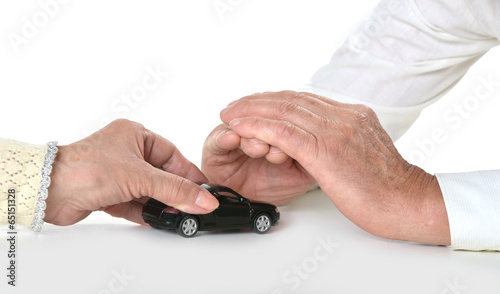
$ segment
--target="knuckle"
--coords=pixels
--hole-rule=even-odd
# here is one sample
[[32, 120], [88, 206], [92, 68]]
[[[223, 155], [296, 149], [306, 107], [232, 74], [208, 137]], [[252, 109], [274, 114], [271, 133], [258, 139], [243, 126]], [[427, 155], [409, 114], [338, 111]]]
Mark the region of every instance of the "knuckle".
[[375, 111], [370, 107], [366, 105], [363, 105], [362, 108], [367, 115], [371, 117], [375, 117], [376, 115]]
[[292, 97], [296, 95], [297, 93], [296, 91], [290, 90], [282, 90], [284, 91], [280, 91], [277, 93], [281, 96], [288, 97]]
[[288, 91], [289, 100], [296, 103], [301, 101], [305, 101], [309, 98], [308, 97], [307, 93], [304, 92]]
[[363, 125], [367, 123], [369, 119], [367, 115], [361, 112], [357, 111], [356, 110], [353, 114], [355, 121], [358, 124]]
[[130, 129], [135, 131], [140, 130], [144, 130], [144, 126], [141, 124], [140, 123], [128, 120], [129, 119], [119, 118], [121, 119], [117, 119], [112, 122], [111, 122], [109, 126], [112, 128], [121, 129]]
[[290, 101], [287, 101], [280, 103], [275, 110], [275, 114], [279, 117], [287, 117], [297, 109], [297, 105], [294, 103]]
[[306, 92], [295, 92], [291, 91], [291, 93], [289, 97], [289, 101], [301, 106], [303, 108], [308, 109], [312, 109], [321, 105], [321, 101], [317, 98]]
[[[130, 195], [136, 198], [139, 198], [143, 196], [153, 196], [162, 194], [161, 188], [155, 183], [158, 183], [161, 176], [160, 171], [156, 169], [151, 169], [145, 162], [129, 163], [114, 171], [115, 184], [120, 188], [121, 192], [125, 195]], [[129, 172], [132, 170], [137, 172]]]
[[170, 185], [169, 184], [169, 189], [168, 200], [173, 204], [180, 204], [186, 202], [189, 196], [187, 191], [189, 191], [189, 183], [187, 179], [178, 177], [174, 184]]
[[127, 119], [121, 118], [119, 119], [117, 119], [113, 121], [110, 125], [117, 126], [125, 126], [130, 124], [134, 122], [131, 121]]
[[375, 111], [374, 113], [373, 109], [366, 105], [360, 104], [358, 105], [356, 105], [354, 109], [355, 115], [355, 117], [361, 120], [371, 120], [377, 117]]
[[286, 139], [294, 138], [297, 130], [296, 131], [296, 127], [289, 122], [283, 122], [283, 123], [277, 126], [276, 133], [279, 139], [288, 140]]
[[322, 117], [318, 116], [316, 120], [317, 124], [316, 127], [319, 129], [316, 131], [321, 131], [328, 130], [333, 128], [333, 123], [329, 119]]

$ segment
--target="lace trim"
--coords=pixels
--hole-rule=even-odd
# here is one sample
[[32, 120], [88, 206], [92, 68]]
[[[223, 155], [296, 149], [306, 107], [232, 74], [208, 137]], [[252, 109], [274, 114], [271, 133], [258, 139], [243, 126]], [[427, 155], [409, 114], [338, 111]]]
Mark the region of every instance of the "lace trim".
[[55, 159], [58, 150], [57, 146], [57, 142], [53, 141], [48, 143], [47, 144], [48, 149], [47, 151], [40, 176], [41, 182], [39, 186], [39, 191], [36, 202], [35, 214], [31, 225], [30, 229], [36, 232], [40, 232], [42, 227], [44, 223], [43, 219], [45, 216], [46, 203], [45, 202], [48, 196], [48, 190], [47, 190], [50, 185], [50, 176], [52, 169], [52, 165]]

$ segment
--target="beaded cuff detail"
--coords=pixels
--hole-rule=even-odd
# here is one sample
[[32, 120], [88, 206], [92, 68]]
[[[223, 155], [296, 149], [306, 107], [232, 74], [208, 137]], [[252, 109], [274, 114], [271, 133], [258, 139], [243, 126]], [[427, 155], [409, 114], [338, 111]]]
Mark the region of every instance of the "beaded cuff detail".
[[55, 159], [58, 150], [57, 146], [57, 142], [53, 141], [47, 144], [48, 149], [45, 158], [40, 176], [41, 182], [39, 186], [39, 191], [37, 197], [36, 204], [35, 213], [30, 229], [37, 232], [40, 232], [44, 222], [43, 220], [45, 216], [46, 203], [45, 202], [48, 196], [48, 188], [50, 185], [50, 175], [52, 171], [52, 165]]

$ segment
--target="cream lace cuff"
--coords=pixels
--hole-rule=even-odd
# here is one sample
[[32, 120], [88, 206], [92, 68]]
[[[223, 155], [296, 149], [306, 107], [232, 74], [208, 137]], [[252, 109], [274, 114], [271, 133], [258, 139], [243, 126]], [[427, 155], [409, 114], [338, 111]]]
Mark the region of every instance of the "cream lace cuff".
[[50, 174], [52, 170], [52, 166], [57, 152], [56, 142], [51, 142], [46, 145], [33, 145], [12, 140], [4, 139], [0, 138], [0, 224], [7, 224], [9, 200], [13, 200], [9, 191], [15, 191], [15, 216], [16, 224], [21, 224], [35, 231], [40, 231], [43, 224], [44, 213], [46, 206], [45, 201], [47, 197], [47, 189], [50, 184]]
[[30, 227], [33, 231], [39, 232], [44, 222], [43, 219], [45, 216], [46, 203], [45, 202], [48, 196], [48, 188], [50, 185], [50, 176], [52, 169], [52, 165], [55, 159], [58, 150], [56, 146], [58, 142], [52, 141], [47, 144], [47, 151], [40, 175], [40, 179], [41, 181], [39, 186], [35, 209], [34, 217], [32, 223]]

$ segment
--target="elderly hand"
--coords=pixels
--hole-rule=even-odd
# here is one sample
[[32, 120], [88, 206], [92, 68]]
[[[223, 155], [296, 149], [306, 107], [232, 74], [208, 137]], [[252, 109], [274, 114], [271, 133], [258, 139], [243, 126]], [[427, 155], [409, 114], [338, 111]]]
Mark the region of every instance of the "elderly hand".
[[232, 188], [249, 199], [281, 205], [286, 203], [303, 194], [316, 183], [307, 171], [297, 162], [275, 147], [271, 147], [266, 143], [258, 140], [242, 138], [234, 132], [228, 129], [227, 125], [222, 124], [215, 128], [206, 140], [203, 151], [202, 170], [207, 176], [210, 182], [221, 184]]
[[183, 157], [173, 144], [139, 124], [125, 120], [117, 120], [83, 140], [66, 146], [60, 146], [53, 168], [44, 221], [58, 225], [68, 225], [73, 224], [85, 218], [93, 211], [102, 210], [116, 217], [121, 217], [140, 224], [144, 224], [142, 217], [142, 207], [148, 196], [186, 212], [201, 214], [210, 212], [218, 206], [218, 201], [207, 191], [193, 182], [206, 182], [206, 178], [196, 166]]
[[[441, 192], [436, 178], [417, 167], [406, 162], [398, 152], [371, 109], [362, 105], [343, 104], [314, 94], [287, 91], [275, 93], [262, 93], [249, 96], [234, 102], [221, 112], [221, 119], [245, 142], [255, 140], [266, 142], [269, 146], [260, 148], [267, 150], [279, 149], [298, 163], [282, 158], [291, 165], [300, 164], [318, 183], [322, 189], [344, 215], [361, 228], [375, 235], [387, 238], [434, 244], [450, 244], [450, 235], [447, 215]], [[272, 166], [263, 164], [258, 174], [266, 174]], [[273, 181], [284, 181], [289, 176], [276, 174]], [[289, 184], [302, 186], [301, 181], [290, 181]], [[252, 183], [259, 184], [253, 179], [248, 179]], [[248, 153], [242, 143], [243, 150]]]

